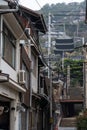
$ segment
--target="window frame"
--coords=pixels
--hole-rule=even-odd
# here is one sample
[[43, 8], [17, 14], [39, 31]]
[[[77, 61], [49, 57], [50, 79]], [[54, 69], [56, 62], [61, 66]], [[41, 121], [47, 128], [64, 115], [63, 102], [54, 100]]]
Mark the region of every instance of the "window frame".
[[[3, 41], [2, 54], [2, 58], [14, 69], [16, 69], [16, 39], [13, 34], [8, 27], [4, 21], [3, 23]], [[8, 48], [12, 50], [8, 51], [8, 49], [6, 53], [6, 49]], [[10, 58], [6, 56], [9, 56], [10, 55], [12, 56]], [[7, 54], [8, 52], [8, 55]]]

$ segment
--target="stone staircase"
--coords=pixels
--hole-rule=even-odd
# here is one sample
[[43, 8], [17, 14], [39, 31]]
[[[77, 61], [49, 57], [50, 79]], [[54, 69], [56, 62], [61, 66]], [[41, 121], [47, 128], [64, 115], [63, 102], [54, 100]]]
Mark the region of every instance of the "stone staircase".
[[76, 118], [74, 117], [70, 118], [62, 118], [60, 123], [60, 127], [76, 127]]
[[56, 130], [77, 130], [76, 127], [60, 127]]

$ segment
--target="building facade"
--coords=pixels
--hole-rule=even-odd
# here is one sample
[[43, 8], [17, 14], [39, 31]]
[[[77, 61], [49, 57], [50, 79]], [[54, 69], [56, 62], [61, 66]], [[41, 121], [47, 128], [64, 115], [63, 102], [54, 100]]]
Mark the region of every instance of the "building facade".
[[50, 116], [49, 111], [49, 89], [47, 89], [46, 81], [45, 80], [44, 75], [41, 75], [40, 71], [41, 67], [45, 67], [44, 61], [42, 60], [41, 53], [39, 47], [39, 32], [44, 33], [46, 33], [47, 30], [44, 19], [42, 14], [36, 13], [36, 12], [22, 6], [20, 6], [16, 7], [15, 3], [6, 0], [1, 0], [0, 11], [0, 129], [7, 130], [39, 130], [43, 129], [48, 130], [49, 128], [49, 120]]

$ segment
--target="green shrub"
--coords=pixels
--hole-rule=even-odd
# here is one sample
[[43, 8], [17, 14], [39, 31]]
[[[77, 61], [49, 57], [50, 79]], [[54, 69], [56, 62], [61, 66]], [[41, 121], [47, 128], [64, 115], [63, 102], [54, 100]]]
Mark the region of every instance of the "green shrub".
[[77, 117], [77, 130], [87, 130], [87, 110], [85, 110], [82, 114]]

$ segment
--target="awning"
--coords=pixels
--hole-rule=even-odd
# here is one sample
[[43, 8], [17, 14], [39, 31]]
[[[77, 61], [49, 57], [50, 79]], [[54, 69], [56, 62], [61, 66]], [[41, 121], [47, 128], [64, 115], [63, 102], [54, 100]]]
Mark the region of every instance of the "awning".
[[36, 98], [37, 98], [37, 99], [39, 103], [41, 108], [44, 108], [48, 103], [49, 105], [50, 101], [46, 95], [33, 93], [32, 96]]

